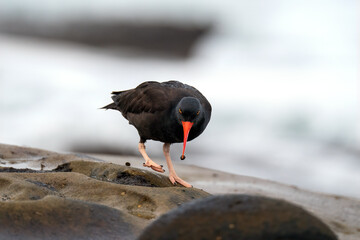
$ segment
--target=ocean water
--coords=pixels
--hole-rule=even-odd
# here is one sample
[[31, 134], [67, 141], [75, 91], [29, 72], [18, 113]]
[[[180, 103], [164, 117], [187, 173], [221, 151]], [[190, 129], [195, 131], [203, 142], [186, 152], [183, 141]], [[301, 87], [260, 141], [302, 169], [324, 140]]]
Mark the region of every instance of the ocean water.
[[[111, 102], [110, 91], [130, 89], [147, 80], [165, 81], [175, 79], [195, 86], [206, 96], [213, 106], [212, 120], [205, 132], [187, 145], [187, 157], [184, 163], [193, 164], [233, 173], [259, 177], [294, 185], [311, 190], [356, 197], [360, 198], [360, 189], [355, 183], [360, 182], [359, 66], [359, 23], [357, 19], [359, 4], [355, 1], [333, 1], [300, 1], [296, 2], [274, 1], [270, 4], [263, 1], [240, 2], [228, 1], [220, 4], [200, 2], [194, 6], [187, 2], [170, 6], [163, 1], [159, 1], [159, 9], [146, 5], [142, 8], [120, 2], [118, 6], [112, 1], [107, 1], [108, 5], [94, 2], [85, 8], [87, 14], [91, 13], [91, 17], [116, 16], [116, 8], [123, 18], [131, 18], [124, 13], [131, 9], [144, 18], [171, 19], [175, 21], [213, 21], [216, 27], [209, 36], [198, 42], [192, 57], [185, 60], [156, 57], [131, 57], [118, 51], [114, 54], [108, 49], [100, 49], [62, 42], [39, 41], [31, 38], [0, 35], [0, 142], [48, 149], [58, 151], [70, 151], [77, 148], [106, 147], [137, 153], [138, 132], [117, 112], [97, 109]], [[55, 20], [57, 15], [73, 17], [84, 5], [84, 1], [77, 1], [75, 5], [66, 0], [63, 4], [46, 4], [39, 9], [26, 1], [12, 1], [11, 5], [0, 0], [2, 14], [10, 15], [17, 11], [27, 11], [36, 15], [37, 11], [48, 12], [42, 17]], [[147, 148], [150, 156], [162, 158], [162, 143], [148, 141]], [[172, 146], [172, 156], [176, 164], [181, 153], [181, 143]]]

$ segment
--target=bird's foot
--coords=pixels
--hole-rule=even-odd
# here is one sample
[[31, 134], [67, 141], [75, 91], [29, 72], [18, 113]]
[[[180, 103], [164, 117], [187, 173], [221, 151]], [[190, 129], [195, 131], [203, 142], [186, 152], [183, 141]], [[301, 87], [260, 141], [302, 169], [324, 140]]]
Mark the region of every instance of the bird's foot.
[[174, 173], [170, 173], [169, 176], [169, 178], [173, 185], [176, 185], [174, 184], [178, 183], [184, 186], [185, 187], [190, 188], [193, 186], [191, 185], [185, 181], [183, 180], [175, 174]]
[[145, 167], [147, 167], [151, 168], [156, 171], [162, 173], [166, 171], [163, 168], [163, 166], [156, 163], [150, 159], [148, 160], [145, 161], [147, 162], [143, 163], [144, 168]]

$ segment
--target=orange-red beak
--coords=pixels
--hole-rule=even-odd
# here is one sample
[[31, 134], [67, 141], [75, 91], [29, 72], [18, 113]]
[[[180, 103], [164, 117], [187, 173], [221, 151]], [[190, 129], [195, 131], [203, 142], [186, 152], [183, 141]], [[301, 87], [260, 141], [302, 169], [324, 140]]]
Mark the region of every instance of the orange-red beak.
[[186, 145], [186, 144], [190, 130], [193, 125], [193, 123], [191, 122], [186, 122], [182, 121], [184, 135], [183, 144], [183, 152], [180, 158], [182, 160], [186, 159], [185, 158], [185, 154], [184, 156]]

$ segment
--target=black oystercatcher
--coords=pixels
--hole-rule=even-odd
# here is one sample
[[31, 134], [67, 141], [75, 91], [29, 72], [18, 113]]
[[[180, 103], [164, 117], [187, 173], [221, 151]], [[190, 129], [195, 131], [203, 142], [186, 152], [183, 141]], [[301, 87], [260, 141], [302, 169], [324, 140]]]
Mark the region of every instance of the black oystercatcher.
[[160, 82], [150, 81], [141, 84], [135, 88], [130, 90], [112, 92], [112, 98], [114, 102], [102, 108], [109, 109], [119, 110], [122, 114], [138, 131], [140, 137], [139, 150], [146, 162], [143, 165], [159, 172], [164, 172], [162, 166], [151, 160], [146, 153], [144, 143], [149, 139], [164, 142], [163, 150], [169, 170], [169, 179], [173, 184], [178, 183], [186, 187], [192, 186], [177, 176], [170, 158], [170, 144], [175, 143], [183, 142], [183, 151], [180, 159], [185, 159], [185, 152], [186, 142], [190, 141], [200, 135], [206, 127], [211, 117], [211, 105], [203, 95], [195, 88], [177, 81]]

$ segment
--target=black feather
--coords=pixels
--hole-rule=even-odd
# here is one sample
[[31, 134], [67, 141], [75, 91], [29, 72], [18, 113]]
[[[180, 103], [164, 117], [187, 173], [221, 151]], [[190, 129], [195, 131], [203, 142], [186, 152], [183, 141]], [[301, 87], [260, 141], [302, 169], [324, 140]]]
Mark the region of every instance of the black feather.
[[112, 109], [120, 111], [125, 118], [133, 125], [137, 128], [141, 139], [152, 139], [170, 143], [177, 142], [181, 142], [183, 138], [182, 126], [176, 118], [174, 109], [181, 100], [186, 97], [190, 97], [198, 99], [204, 111], [204, 114], [201, 126], [194, 126], [190, 133], [189, 140], [193, 139], [200, 134], [205, 128], [210, 119], [211, 113], [211, 105], [203, 95], [195, 88], [177, 81], [160, 82], [150, 81], [141, 84], [133, 89], [122, 91], [114, 91], [112, 96], [113, 102], [106, 106], [102, 109]]

